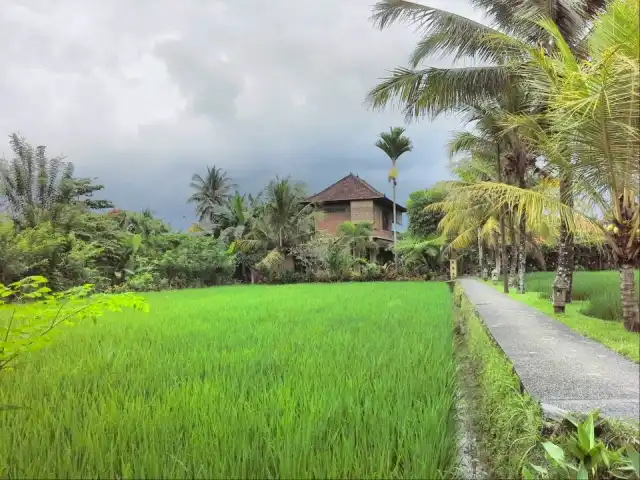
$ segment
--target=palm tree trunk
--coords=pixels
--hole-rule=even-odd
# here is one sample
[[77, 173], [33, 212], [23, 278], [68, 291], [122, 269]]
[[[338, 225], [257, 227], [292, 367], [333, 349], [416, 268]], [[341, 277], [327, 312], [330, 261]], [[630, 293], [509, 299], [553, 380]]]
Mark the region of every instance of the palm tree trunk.
[[620, 284], [624, 326], [626, 330], [633, 332], [640, 332], [640, 311], [636, 294], [635, 282], [633, 265], [626, 263], [621, 265], [620, 272]]
[[[556, 273], [556, 278], [560, 279], [569, 286], [565, 302], [570, 303], [571, 299], [573, 272], [575, 261], [573, 237], [569, 232], [567, 224], [564, 218], [561, 218], [560, 231], [560, 237], [558, 247], [558, 259]], [[571, 207], [573, 206], [573, 198], [571, 194], [571, 180], [568, 173], [563, 172], [560, 182], [560, 198], [563, 203]]]
[[519, 233], [518, 265], [518, 287], [517, 291], [521, 294], [525, 293], [525, 283], [526, 261], [526, 216], [525, 212], [522, 212], [520, 220]]
[[[518, 268], [518, 293], [525, 294], [526, 251], [526, 213], [523, 208], [520, 215], [519, 234]], [[518, 175], [518, 185], [520, 189], [527, 189], [525, 174], [526, 174], [526, 155], [521, 149], [518, 153], [517, 173]]]
[[517, 276], [518, 254], [518, 242], [514, 224], [514, 220], [512, 215], [509, 220], [509, 227], [511, 239], [511, 255], [510, 259], [509, 272], [509, 287], [514, 289], [517, 285]]
[[[393, 180], [392, 192], [393, 212], [392, 224], [393, 238], [394, 251], [396, 246], [397, 241], [396, 226], [396, 185], [397, 183], [395, 177]], [[394, 259], [396, 258], [394, 252]]]
[[[504, 205], [501, 205], [499, 214], [500, 232], [500, 267], [496, 266], [499, 276], [501, 272], [501, 267], [504, 266], [503, 285], [503, 293], [509, 293], [509, 289], [507, 273], [507, 246], [505, 227], [506, 210]], [[502, 169], [500, 149], [499, 141], [496, 145], [497, 155], [497, 178], [499, 183], [502, 183]]]

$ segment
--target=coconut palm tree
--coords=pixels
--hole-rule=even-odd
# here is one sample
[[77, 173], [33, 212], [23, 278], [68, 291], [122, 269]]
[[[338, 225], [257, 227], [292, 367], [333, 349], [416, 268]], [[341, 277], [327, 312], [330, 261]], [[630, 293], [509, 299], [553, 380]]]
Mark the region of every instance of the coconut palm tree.
[[290, 177], [282, 178], [277, 177], [267, 185], [263, 193], [263, 201], [251, 226], [251, 230], [241, 239], [235, 241], [232, 248], [248, 253], [261, 252], [261, 259], [256, 266], [271, 271], [281, 266], [286, 259], [291, 257], [291, 250], [311, 238], [315, 231], [315, 224], [318, 213], [315, 205], [306, 203], [307, 194], [303, 185], [292, 181]]
[[389, 132], [382, 132], [379, 139], [376, 143], [376, 147], [382, 150], [391, 160], [392, 166], [388, 174], [388, 179], [392, 184], [393, 219], [392, 224], [394, 248], [397, 242], [396, 223], [397, 223], [396, 204], [396, 191], [398, 172], [396, 165], [399, 158], [405, 153], [410, 152], [413, 148], [412, 142], [408, 137], [404, 135], [405, 129], [401, 127], [392, 127]]
[[[503, 123], [507, 115], [526, 113], [530, 111], [530, 102], [525, 91], [516, 85], [510, 88], [499, 100], [493, 101], [488, 100], [481, 104], [471, 105], [461, 109], [468, 124], [474, 124], [474, 131], [462, 131], [457, 133], [450, 144], [450, 153], [452, 157], [461, 152], [466, 152], [486, 163], [493, 173], [493, 179], [519, 185], [523, 188], [530, 186], [531, 171], [536, 170], [535, 157], [521, 137], [517, 128], [506, 129]], [[524, 293], [524, 277], [526, 266], [526, 242], [528, 238], [526, 212], [520, 212], [518, 226], [518, 237], [512, 233], [512, 267], [510, 276], [520, 293]], [[507, 221], [507, 211], [500, 213], [501, 232], [503, 232], [502, 222]], [[511, 215], [509, 223], [510, 230], [514, 230], [513, 217]], [[504, 158], [497, 157], [499, 149], [503, 154]], [[504, 245], [505, 235], [501, 233]], [[507, 261], [505, 257], [504, 262], [506, 268]], [[496, 169], [498, 162], [500, 166]]]
[[634, 283], [633, 267], [640, 255], [640, 166], [640, 118], [637, 107], [640, 96], [640, 70], [637, 63], [640, 47], [636, 40], [639, 29], [639, 7], [636, 0], [614, 0], [594, 24], [585, 45], [587, 59], [574, 53], [556, 25], [549, 20], [540, 20], [539, 25], [547, 31], [555, 46], [552, 53], [511, 39], [510, 47], [518, 52], [525, 61], [516, 65], [522, 81], [547, 107], [537, 116], [514, 116], [508, 121], [527, 135], [549, 162], [570, 173], [573, 180], [572, 190], [574, 197], [588, 198], [591, 208], [571, 207], [554, 197], [510, 186], [487, 183], [472, 187], [476, 192], [491, 196], [497, 204], [519, 204], [532, 216], [539, 218], [555, 213], [563, 218], [569, 231], [575, 233], [579, 219], [599, 231], [611, 247], [621, 275], [621, 296], [625, 328], [631, 331], [640, 331], [640, 316]]
[[217, 207], [223, 205], [231, 196], [234, 185], [226, 172], [222, 169], [214, 166], [211, 168], [207, 166], [207, 172], [204, 178], [198, 174], [193, 174], [190, 187], [196, 191], [189, 197], [188, 203], [196, 203], [196, 212], [200, 221], [213, 221], [214, 212]]

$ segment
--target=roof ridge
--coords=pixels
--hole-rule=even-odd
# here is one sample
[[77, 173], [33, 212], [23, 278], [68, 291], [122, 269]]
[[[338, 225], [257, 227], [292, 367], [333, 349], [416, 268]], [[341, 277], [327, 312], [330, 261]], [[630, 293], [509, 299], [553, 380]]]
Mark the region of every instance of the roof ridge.
[[386, 195], [378, 190], [365, 180], [361, 178], [358, 176], [355, 177], [361, 182], [364, 184], [364, 185], [375, 193], [382, 197], [385, 197]]
[[351, 176], [356, 177], [353, 173], [350, 172], [350, 173], [327, 187], [321, 191], [316, 193], [309, 197], [309, 199], [312, 198], [319, 196], [323, 193], [329, 190], [344, 180]]
[[319, 192], [307, 198], [306, 202], [317, 202], [321, 203], [335, 201], [371, 200], [382, 199], [387, 199], [386, 195], [376, 189], [365, 180], [356, 175], [350, 173], [343, 177]]

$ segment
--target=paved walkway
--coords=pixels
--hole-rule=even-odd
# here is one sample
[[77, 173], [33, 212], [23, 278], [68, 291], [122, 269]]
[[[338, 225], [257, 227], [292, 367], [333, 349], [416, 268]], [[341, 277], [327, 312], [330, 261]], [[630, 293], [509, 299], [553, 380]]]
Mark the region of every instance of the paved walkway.
[[460, 279], [459, 283], [463, 287], [467, 297], [475, 307], [496, 341], [511, 361], [525, 389], [543, 404], [569, 411], [587, 412], [597, 408], [607, 417], [640, 420], [640, 366], [596, 342], [585, 337], [534, 308], [512, 299], [480, 281], [471, 279]]

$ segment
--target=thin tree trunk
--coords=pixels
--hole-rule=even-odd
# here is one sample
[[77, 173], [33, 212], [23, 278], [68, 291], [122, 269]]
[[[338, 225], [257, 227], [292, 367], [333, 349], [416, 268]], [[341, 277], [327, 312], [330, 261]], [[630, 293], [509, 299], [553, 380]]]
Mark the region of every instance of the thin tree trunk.
[[[500, 268], [504, 265], [503, 288], [504, 293], [509, 293], [509, 289], [507, 271], [507, 257], [505, 223], [505, 219], [506, 215], [505, 206], [501, 205], [499, 214], [500, 232], [500, 253], [501, 261]], [[497, 157], [497, 178], [499, 183], [502, 183], [502, 169], [500, 151], [500, 144], [496, 143]], [[497, 265], [498, 274], [500, 275], [500, 269]]]
[[479, 273], [480, 277], [484, 280], [483, 275], [483, 266], [484, 262], [483, 255], [484, 254], [482, 241], [481, 236], [481, 228], [477, 228], [478, 238], [478, 253], [479, 269]]
[[623, 321], [626, 330], [633, 332], [640, 332], [640, 312], [636, 292], [633, 264], [622, 264], [620, 270], [620, 280], [621, 298], [623, 314]]
[[497, 247], [496, 249], [494, 249], [495, 255], [494, 253], [495, 261], [495, 268], [497, 272], [498, 276], [500, 276], [501, 272], [501, 251]]
[[[556, 273], [556, 278], [561, 279], [569, 288], [567, 292], [566, 302], [570, 303], [571, 299], [573, 272], [575, 261], [573, 242], [573, 235], [569, 232], [567, 224], [564, 218], [561, 218], [560, 231], [560, 235], [558, 247], [558, 257]], [[571, 180], [567, 172], [561, 172], [560, 187], [560, 198], [563, 204], [573, 207], [573, 199], [571, 193]]]
[[[393, 240], [394, 250], [397, 242], [396, 227], [396, 180], [394, 177], [393, 182], [392, 192], [393, 212], [392, 226], [393, 236]], [[394, 255], [394, 260], [395, 258], [395, 253]]]
[[[566, 250], [568, 273], [567, 277], [569, 288], [566, 297], [566, 302], [571, 304], [572, 298], [573, 279], [575, 268], [575, 248], [574, 237], [572, 233], [568, 231], [567, 233]], [[568, 180], [569, 184], [569, 188], [568, 197], [566, 203], [570, 208], [574, 208], [574, 198], [571, 192], [571, 179], [570, 176]]]
[[[526, 212], [523, 207], [520, 212], [519, 233], [518, 269], [518, 280], [517, 291], [521, 294], [525, 293], [526, 254], [526, 238], [527, 234], [526, 225]], [[526, 171], [526, 155], [521, 149], [518, 153], [518, 162], [517, 166], [518, 178], [518, 185], [520, 189], [525, 189], [527, 188], [525, 176]]]
[[525, 283], [526, 261], [526, 213], [522, 212], [521, 214], [519, 230], [519, 240], [518, 263], [518, 293], [522, 294], [525, 293]]
[[510, 217], [509, 227], [510, 231], [511, 241], [511, 246], [509, 272], [509, 288], [517, 288], [517, 277], [518, 255], [519, 246], [514, 224], [513, 218]]

